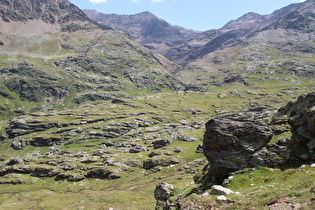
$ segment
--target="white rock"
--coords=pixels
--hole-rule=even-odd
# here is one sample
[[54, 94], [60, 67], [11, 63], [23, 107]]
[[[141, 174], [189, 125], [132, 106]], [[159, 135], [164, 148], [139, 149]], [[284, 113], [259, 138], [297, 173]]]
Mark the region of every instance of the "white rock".
[[314, 168], [315, 168], [315, 163], [311, 164], [311, 167]]
[[216, 198], [217, 203], [218, 202], [226, 202], [227, 200], [227, 198], [223, 195], [219, 196]]
[[204, 198], [206, 197], [209, 197], [211, 195], [207, 192], [203, 194], [200, 196]]
[[219, 185], [213, 185], [211, 188], [211, 194], [214, 195], [228, 195], [235, 192], [232, 191], [232, 190], [225, 188]]

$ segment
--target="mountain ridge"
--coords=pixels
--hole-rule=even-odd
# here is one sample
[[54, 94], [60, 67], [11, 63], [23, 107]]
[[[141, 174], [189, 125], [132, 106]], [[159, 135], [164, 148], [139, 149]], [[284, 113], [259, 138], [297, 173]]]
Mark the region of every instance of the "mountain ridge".
[[[3, 32], [8, 32], [12, 31], [22, 33], [34, 33], [33, 28], [38, 29], [35, 24], [41, 24], [39, 25], [45, 29], [34, 31], [38, 33], [53, 32], [61, 31], [68, 32], [75, 31], [85, 29], [99, 28], [101, 26], [96, 23], [89, 18], [76, 6], [66, 0], [56, 0], [52, 1], [38, 0], [31, 1], [27, 0], [15, 1], [10, 1], [4, 0], [0, 6], [0, 17], [1, 15], [0, 24]], [[103, 29], [110, 29], [107, 27], [103, 26]]]
[[[312, 3], [314, 1], [310, 0], [303, 3], [298, 3], [292, 4], [275, 11], [268, 15], [262, 15], [255, 13], [248, 13], [235, 20], [232, 20], [219, 29], [215, 30], [211, 30], [203, 32], [193, 33], [189, 30], [181, 30], [152, 14], [147, 12], [145, 12], [133, 15], [120, 15], [114, 14], [108, 15], [95, 11], [84, 10], [85, 13], [93, 19], [106, 25], [111, 25], [114, 29], [127, 31], [137, 41], [152, 50], [161, 54], [177, 64], [185, 65], [194, 60], [223, 46], [223, 45], [216, 43], [236, 42], [233, 41], [245, 36], [251, 36], [250, 33], [258, 30], [272, 24], [303, 5], [304, 4]], [[145, 19], [138, 17], [146, 17]], [[163, 27], [158, 26], [163, 24]]]

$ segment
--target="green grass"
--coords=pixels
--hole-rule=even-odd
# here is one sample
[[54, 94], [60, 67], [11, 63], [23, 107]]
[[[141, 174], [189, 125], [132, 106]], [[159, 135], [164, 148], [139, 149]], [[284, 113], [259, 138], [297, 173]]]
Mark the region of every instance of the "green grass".
[[[263, 167], [260, 167], [256, 170], [237, 175], [235, 175], [231, 182], [226, 186], [234, 191], [240, 192], [240, 195], [233, 195], [229, 198], [238, 202], [238, 204], [231, 205], [229, 209], [258, 208], [266, 207], [266, 204], [276, 201], [283, 197], [294, 198], [300, 203], [305, 203], [310, 202], [314, 195], [311, 191], [314, 188], [315, 184], [313, 177], [315, 170], [308, 165], [304, 168], [293, 168], [282, 171], [279, 169], [271, 169]], [[313, 208], [315, 205], [313, 202]], [[307, 207], [311, 209], [311, 206]]]

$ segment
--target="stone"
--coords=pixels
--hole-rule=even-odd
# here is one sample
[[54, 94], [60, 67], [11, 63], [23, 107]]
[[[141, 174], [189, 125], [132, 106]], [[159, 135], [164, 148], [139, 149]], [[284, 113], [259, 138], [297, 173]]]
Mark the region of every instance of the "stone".
[[154, 196], [157, 202], [156, 203], [156, 209], [170, 209], [168, 206], [170, 205], [169, 200], [172, 195], [173, 190], [174, 192], [174, 187], [171, 185], [165, 182], [160, 182], [156, 187], [154, 191]]
[[253, 166], [248, 161], [251, 157], [271, 140], [273, 132], [268, 127], [257, 121], [248, 121], [225, 118], [216, 118], [206, 122], [206, 131], [204, 135], [203, 145], [204, 153], [210, 163], [210, 175], [222, 179], [228, 177], [229, 173], [235, 171], [245, 168], [249, 168]]
[[228, 97], [228, 94], [226, 93], [218, 93], [217, 97], [221, 99], [224, 98]]
[[21, 150], [26, 146], [26, 142], [23, 138], [22, 140], [13, 140], [11, 144], [11, 147], [16, 150]]
[[3, 134], [0, 134], [0, 141], [2, 141], [8, 138], [8, 136]]
[[166, 146], [172, 143], [171, 140], [159, 139], [160, 140], [156, 140], [152, 142], [152, 144], [154, 149], [158, 149]]
[[104, 167], [98, 167], [100, 168], [95, 168], [89, 171], [88, 172], [85, 176], [87, 178], [91, 178], [108, 179], [119, 179], [120, 177], [120, 175], [109, 169]]
[[223, 195], [219, 196], [216, 198], [216, 200], [218, 203], [227, 202], [227, 198]]
[[23, 161], [21, 159], [17, 158], [12, 158], [12, 160], [11, 158], [7, 164], [8, 166], [12, 165], [21, 164]]
[[129, 148], [129, 153], [139, 153], [147, 151], [145, 147], [144, 149], [144, 147], [140, 145], [137, 145], [135, 146], [130, 149]]
[[37, 177], [53, 177], [60, 173], [56, 168], [41, 167], [37, 167], [32, 171], [31, 175]]
[[58, 174], [55, 178], [55, 180], [67, 180], [71, 182], [76, 182], [84, 180], [85, 178], [84, 176], [77, 174], [71, 174], [62, 173]]
[[143, 168], [148, 170], [153, 168], [157, 166], [169, 166], [180, 163], [180, 161], [176, 159], [171, 157], [160, 156], [156, 156], [151, 159], [144, 160], [143, 163]]
[[213, 185], [211, 188], [211, 194], [214, 195], [228, 195], [235, 192], [233, 192], [233, 191], [227, 188], [222, 187], [224, 186], [217, 185]]

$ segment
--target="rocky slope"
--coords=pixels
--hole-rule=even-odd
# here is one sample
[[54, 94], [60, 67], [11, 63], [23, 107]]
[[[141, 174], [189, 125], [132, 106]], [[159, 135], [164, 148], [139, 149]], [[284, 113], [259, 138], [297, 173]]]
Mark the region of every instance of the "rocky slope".
[[85, 29], [98, 28], [97, 24], [92, 21], [77, 7], [66, 0], [58, 0], [49, 2], [41, 0], [32, 1], [26, 0], [20, 1], [1, 1], [0, 12], [1, 18], [0, 23], [2, 32], [7, 32], [12, 33], [12, 32], [25, 34], [26, 33], [42, 32], [42, 33], [46, 32], [67, 31], [65, 32], [76, 31], [81, 29]]
[[[5, 115], [33, 110], [50, 109], [54, 107], [63, 107], [72, 104], [79, 104], [87, 101], [106, 100], [118, 97], [129, 97], [143, 91], [159, 92], [163, 90], [176, 90], [183, 87], [182, 83], [173, 78], [167, 71], [171, 72], [178, 67], [161, 56], [153, 53], [131, 39], [128, 34], [98, 27], [81, 11], [75, 6], [66, 1], [56, 1], [50, 2], [42, 1], [30, 3], [22, 2], [15, 3], [4, 2], [1, 6], [3, 10], [3, 23], [8, 24], [14, 28], [8, 27], [6, 32], [1, 33], [0, 38], [1, 42], [0, 51], [2, 63], [0, 67], [1, 77], [0, 81], [1, 91], [1, 112]], [[24, 27], [28, 24], [33, 24], [35, 20], [37, 27], [24, 33]], [[41, 23], [48, 24], [49, 31], [42, 30]], [[23, 15], [30, 10], [35, 11], [28, 16]], [[50, 21], [44, 18], [46, 13], [50, 14]]]

